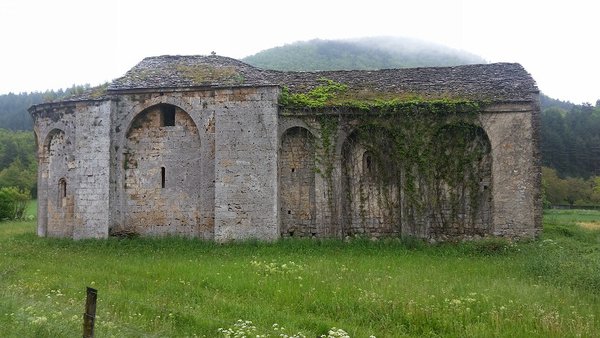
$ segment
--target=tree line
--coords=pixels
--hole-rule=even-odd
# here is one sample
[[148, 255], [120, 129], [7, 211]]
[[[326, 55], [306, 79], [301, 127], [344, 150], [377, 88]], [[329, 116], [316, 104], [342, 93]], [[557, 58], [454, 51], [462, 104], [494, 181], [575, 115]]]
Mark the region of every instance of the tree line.
[[555, 106], [545, 108], [542, 112], [541, 135], [541, 149], [543, 166], [555, 169], [560, 177], [580, 177], [586, 179], [592, 176], [600, 176], [600, 100], [595, 107], [588, 104], [582, 105], [574, 105], [568, 110]]
[[0, 129], [6, 129], [15, 131], [32, 130], [33, 122], [27, 110], [32, 105], [58, 100], [69, 96], [78, 95], [91, 88], [89, 84], [83, 85], [74, 85], [68, 89], [48, 90], [44, 92], [19, 93], [17, 94], [11, 93], [0, 95]]
[[579, 105], [552, 99], [542, 94], [541, 101], [542, 106], [541, 123], [541, 149], [543, 169], [542, 174], [544, 196], [546, 205], [595, 206], [600, 206], [600, 100], [597, 101], [595, 106], [588, 104]]
[[542, 186], [544, 195], [543, 200], [545, 207], [561, 205], [567, 205], [574, 207], [600, 206], [600, 176], [592, 176], [587, 179], [579, 177], [567, 177], [563, 178], [559, 177], [556, 170], [548, 167], [542, 167]]

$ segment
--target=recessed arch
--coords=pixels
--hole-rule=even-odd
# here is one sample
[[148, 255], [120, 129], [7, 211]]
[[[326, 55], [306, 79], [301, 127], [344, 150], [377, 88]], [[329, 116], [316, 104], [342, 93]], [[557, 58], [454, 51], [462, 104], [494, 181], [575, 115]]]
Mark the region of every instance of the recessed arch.
[[395, 140], [391, 133], [381, 126], [366, 125], [357, 128], [350, 132], [342, 145], [341, 155], [342, 161], [342, 231], [344, 235], [355, 235], [384, 236], [399, 233], [401, 224], [401, 201], [400, 188], [402, 181], [402, 173], [401, 160], [393, 150]]
[[48, 155], [48, 153], [51, 149], [51, 144], [54, 139], [55, 143], [57, 139], [64, 140], [60, 142], [66, 144], [67, 140], [66, 134], [63, 130], [58, 128], [53, 128], [55, 129], [50, 130], [46, 136], [43, 143], [43, 151], [44, 151], [43, 155]]
[[41, 148], [40, 161], [41, 170], [44, 174], [40, 175], [40, 181], [38, 187], [41, 192], [38, 205], [42, 218], [40, 221], [40, 232], [45, 232], [44, 235], [59, 237], [71, 237], [73, 232], [74, 212], [75, 203], [67, 183], [71, 174], [69, 167], [69, 163], [74, 161], [72, 145], [67, 135], [62, 129], [54, 128], [45, 137]]
[[200, 207], [202, 171], [200, 158], [201, 144], [199, 129], [190, 114], [178, 106], [162, 102], [147, 107], [134, 116], [125, 134], [121, 157], [121, 167], [120, 186], [123, 187], [121, 209], [123, 216], [121, 227], [141, 234], [158, 235], [170, 234], [209, 237], [213, 226], [204, 226]]
[[168, 95], [158, 96], [148, 100], [137, 103], [127, 110], [126, 115], [123, 120], [122, 125], [125, 131], [130, 130], [135, 119], [139, 117], [141, 113], [158, 106], [165, 105], [177, 108], [188, 113], [196, 125], [196, 126], [201, 125], [200, 121], [196, 120], [195, 115], [191, 112], [194, 112], [194, 107], [188, 103], [184, 101]]
[[308, 129], [298, 126], [287, 128], [282, 134], [279, 155], [279, 182], [280, 232], [283, 237], [305, 237], [317, 234], [316, 224], [315, 179], [316, 168], [315, 159], [315, 137]]
[[458, 122], [442, 126], [436, 131], [431, 146], [435, 161], [432, 164], [435, 174], [432, 186], [433, 205], [431, 209], [433, 222], [431, 232], [435, 236], [468, 236], [477, 235], [484, 236], [490, 234], [490, 228], [492, 213], [492, 165], [491, 144], [487, 134], [484, 129], [475, 124], [467, 122]]

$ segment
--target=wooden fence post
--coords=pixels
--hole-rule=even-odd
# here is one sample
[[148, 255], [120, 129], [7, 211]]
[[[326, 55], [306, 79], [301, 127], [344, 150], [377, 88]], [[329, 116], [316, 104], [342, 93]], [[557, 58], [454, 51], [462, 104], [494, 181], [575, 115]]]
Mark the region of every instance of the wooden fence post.
[[94, 328], [96, 309], [97, 294], [97, 290], [89, 287], [87, 287], [87, 293], [84, 317], [83, 330], [83, 338], [94, 338]]

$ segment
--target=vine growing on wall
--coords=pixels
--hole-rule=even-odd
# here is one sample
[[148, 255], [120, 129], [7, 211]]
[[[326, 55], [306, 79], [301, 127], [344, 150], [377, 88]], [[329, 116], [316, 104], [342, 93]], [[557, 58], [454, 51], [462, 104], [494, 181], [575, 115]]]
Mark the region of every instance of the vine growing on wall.
[[334, 115], [320, 115], [318, 118], [320, 129], [320, 135], [321, 143], [320, 145], [321, 151], [315, 153], [316, 157], [316, 164], [320, 165], [320, 168], [324, 168], [322, 173], [318, 166], [316, 169], [317, 173], [321, 174], [326, 182], [328, 188], [327, 191], [327, 199], [330, 210], [333, 210], [334, 203], [333, 202], [333, 172], [335, 165], [334, 161], [335, 155], [335, 141], [339, 125], [338, 117]]
[[[443, 98], [425, 99], [412, 95], [399, 96], [385, 93], [353, 92], [346, 85], [322, 78], [320, 85], [305, 93], [292, 93], [284, 87], [280, 97], [280, 104], [285, 115], [309, 110], [316, 115], [320, 127], [323, 158], [317, 159], [331, 193], [334, 184], [332, 174], [334, 169], [335, 137], [341, 128], [339, 110], [350, 114], [356, 125], [347, 140], [342, 151], [343, 172], [350, 188], [359, 191], [345, 191], [346, 202], [357, 206], [364, 223], [369, 211], [365, 201], [376, 200], [379, 208], [386, 209], [387, 217], [392, 223], [399, 213], [410, 224], [422, 224], [427, 221], [435, 228], [452, 228], [457, 231], [476, 230], [477, 217], [486, 217], [481, 204], [486, 202], [481, 187], [489, 188], [490, 146], [484, 131], [478, 125], [478, 116], [481, 103], [468, 100]], [[365, 197], [367, 186], [375, 184], [377, 196], [372, 199]], [[369, 153], [368, 164], [357, 158], [362, 155], [356, 152]], [[361, 166], [370, 165], [376, 170], [367, 170]]]

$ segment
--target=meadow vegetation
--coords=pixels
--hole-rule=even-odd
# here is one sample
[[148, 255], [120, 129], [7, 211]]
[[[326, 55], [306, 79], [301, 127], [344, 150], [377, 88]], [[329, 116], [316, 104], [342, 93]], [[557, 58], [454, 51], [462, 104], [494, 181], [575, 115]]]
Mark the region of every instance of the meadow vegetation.
[[2, 337], [71, 337], [81, 335], [86, 285], [98, 289], [96, 337], [233, 337], [242, 334], [269, 337], [371, 337], [483, 337], [587, 337], [600, 336], [600, 228], [600, 211], [550, 211], [544, 215], [544, 234], [539, 240], [515, 243], [497, 240], [456, 244], [428, 245], [412, 239], [371, 241], [358, 239], [347, 242], [335, 240], [284, 240], [274, 243], [247, 242], [222, 245], [183, 238], [84, 240], [37, 238], [34, 221], [0, 222], [0, 331]]

